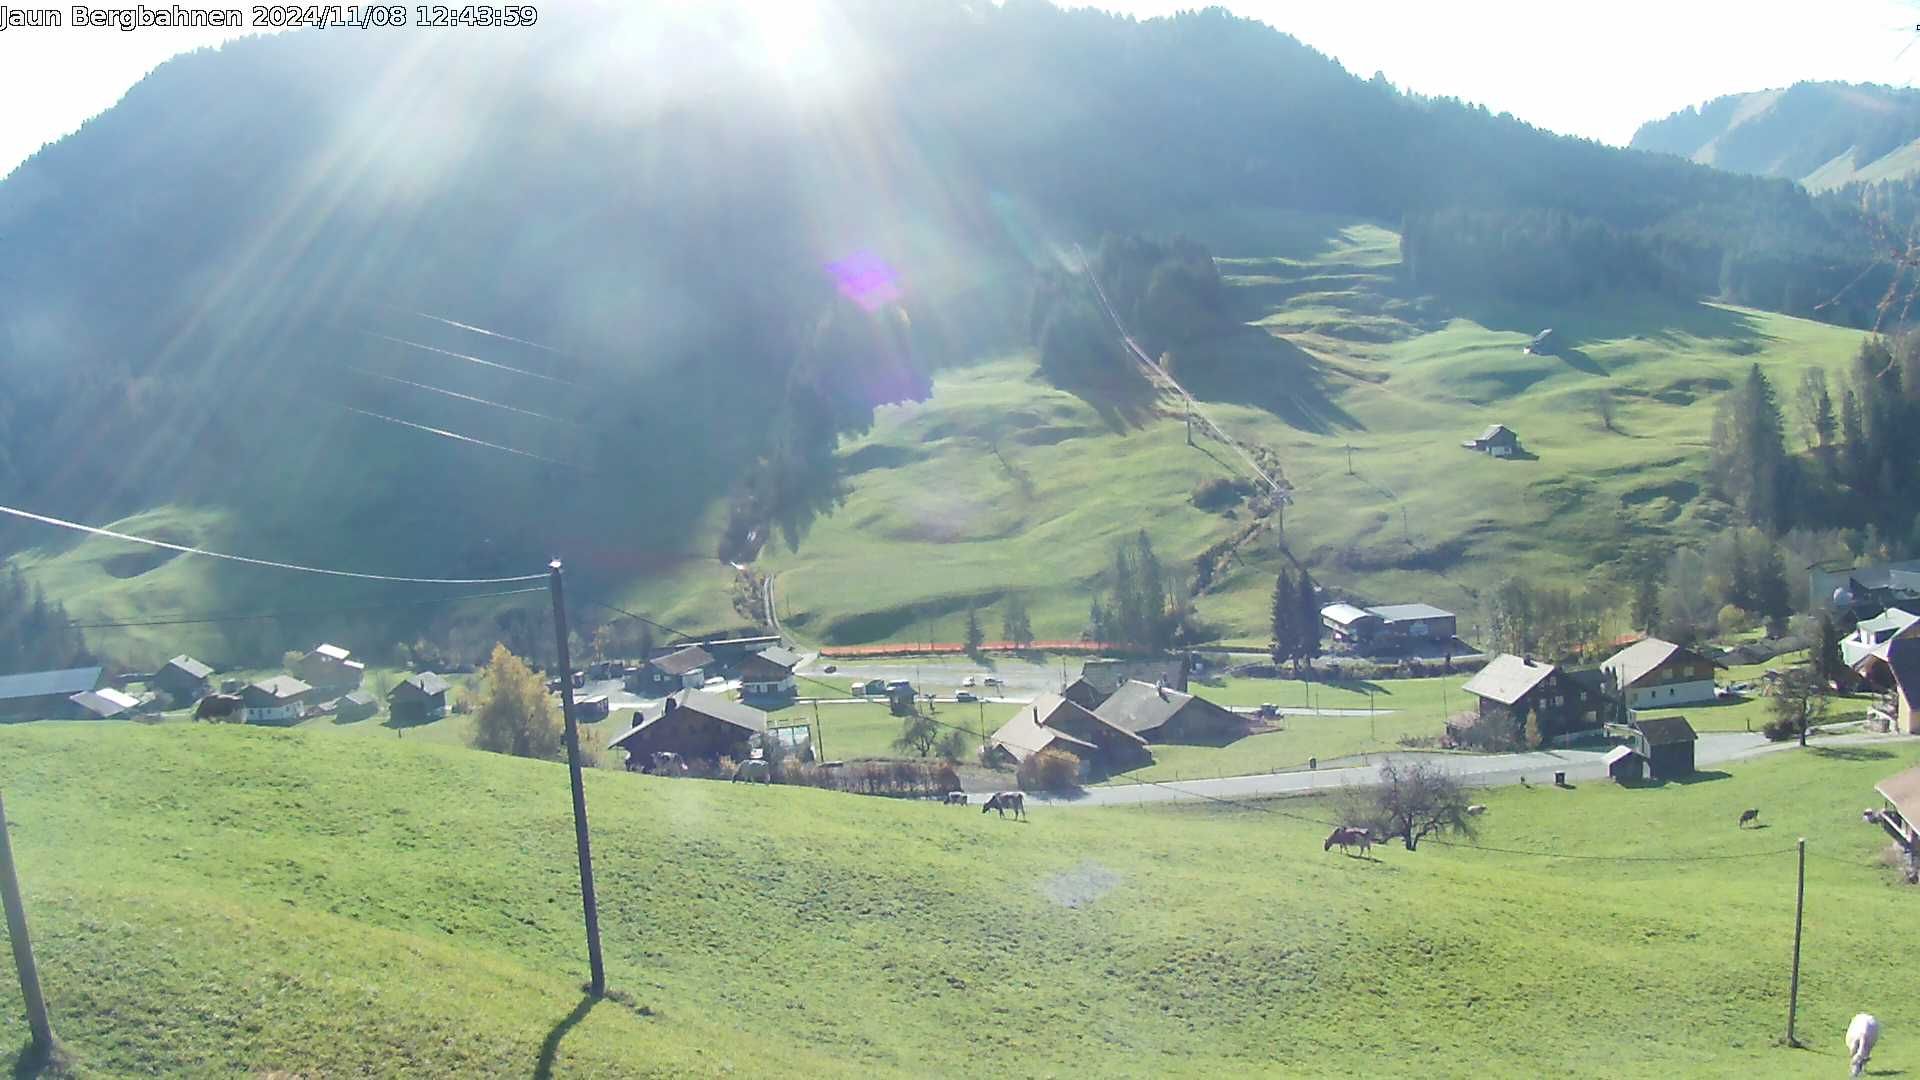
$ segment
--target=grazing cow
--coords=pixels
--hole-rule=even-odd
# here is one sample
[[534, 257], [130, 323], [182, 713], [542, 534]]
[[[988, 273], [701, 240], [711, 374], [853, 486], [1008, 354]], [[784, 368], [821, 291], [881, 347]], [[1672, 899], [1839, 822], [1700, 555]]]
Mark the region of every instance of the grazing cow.
[[1327, 851], [1337, 844], [1342, 847], [1344, 853], [1350, 853], [1348, 849], [1352, 846], [1358, 846], [1364, 856], [1369, 850], [1372, 842], [1370, 832], [1367, 828], [1341, 826], [1334, 829], [1323, 845], [1323, 851]]
[[1740, 816], [1736, 827], [1744, 828], [1750, 822], [1757, 823], [1759, 811], [1757, 808], [1746, 809]]
[[969, 800], [965, 791], [949, 791], [944, 797], [944, 801], [945, 805], [953, 805], [964, 806], [968, 805]]
[[1850, 1057], [1851, 1070], [1850, 1076], [1859, 1077], [1864, 1070], [1878, 1037], [1879, 1027], [1876, 1017], [1866, 1012], [1853, 1016], [1846, 1035], [1846, 1044]]
[[1004, 819], [1008, 810], [1012, 810], [1016, 819], [1024, 819], [1024, 793], [1016, 791], [1004, 791], [993, 794], [983, 806], [983, 814], [989, 811], [997, 811]]
[[199, 700], [194, 713], [194, 720], [215, 720], [226, 721], [236, 719], [235, 714], [243, 708], [243, 699], [238, 695], [215, 693], [206, 695]]
[[1484, 804], [1471, 804], [1466, 809], [1466, 813], [1471, 816], [1478, 816], [1484, 813], [1487, 808]]
[[652, 774], [670, 776], [687, 774], [689, 769], [681, 755], [676, 752], [664, 751], [652, 752], [645, 760], [643, 770]]
[[767, 784], [771, 783], [770, 763], [763, 759], [751, 759], [739, 762], [731, 782], [750, 782], [758, 781]]

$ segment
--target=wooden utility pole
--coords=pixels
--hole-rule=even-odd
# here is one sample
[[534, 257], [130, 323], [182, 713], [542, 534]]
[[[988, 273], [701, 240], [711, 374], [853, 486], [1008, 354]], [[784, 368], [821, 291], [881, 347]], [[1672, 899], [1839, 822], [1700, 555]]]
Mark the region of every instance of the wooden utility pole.
[[823, 732], [819, 710], [819, 703], [817, 695], [812, 701], [814, 717], [813, 738], [813, 747], [816, 761], [825, 761], [823, 740], [822, 736]]
[[1797, 1012], [1797, 1000], [1800, 966], [1805, 886], [1805, 839], [1798, 839], [1798, 874], [1794, 941], [1790, 989], [1789, 1012], [1786, 1035], [1786, 1046], [1800, 1047], [1795, 1034], [1795, 1024]]
[[29, 1021], [33, 1052], [42, 1057], [53, 1055], [55, 1039], [39, 981], [36, 962], [31, 946], [22, 894], [12, 854], [3, 800], [0, 800], [0, 901], [4, 901], [7, 928]]
[[1354, 475], [1352, 460], [1353, 448], [1349, 442], [1345, 446], [1347, 461], [1347, 475]]
[[566, 747], [568, 759], [581, 888], [590, 965], [590, 995], [596, 998], [605, 996], [605, 978], [597, 914], [597, 902], [594, 885], [573, 688], [562, 577], [562, 562], [556, 558], [549, 565], [549, 580], [553, 606]]

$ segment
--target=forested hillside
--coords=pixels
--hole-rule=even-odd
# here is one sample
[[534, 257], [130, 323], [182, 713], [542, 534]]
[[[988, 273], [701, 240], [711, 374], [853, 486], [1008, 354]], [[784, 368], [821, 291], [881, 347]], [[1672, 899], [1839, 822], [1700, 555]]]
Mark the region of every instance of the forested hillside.
[[[114, 108], [0, 180], [0, 459], [7, 501], [96, 523], [170, 505], [195, 508], [177, 538], [335, 565], [432, 574], [522, 571], [566, 550], [590, 581], [708, 624], [736, 617], [722, 601], [683, 605], [689, 582], [724, 599], [729, 560], [749, 561], [773, 538], [791, 549], [846, 490], [834, 445], [871, 425], [875, 406], [926, 397], [934, 371], [1030, 341], [1033, 285], [1078, 239], [1166, 232], [1185, 215], [1223, 206], [1302, 210], [1405, 223], [1407, 275], [1420, 290], [1541, 292], [1562, 303], [1603, 288], [1714, 296], [1859, 324], [1871, 319], [1885, 279], [1868, 275], [1860, 214], [1775, 181], [1552, 135], [1466, 103], [1401, 95], [1383, 79], [1361, 80], [1279, 31], [1214, 10], [1143, 22], [1025, 0], [994, 6], [947, 0], [853, 0], [778, 21], [723, 5], [613, 13], [555, 8], [525, 34], [290, 34], [242, 41], [165, 63]], [[1212, 318], [1206, 273], [1176, 251], [1159, 292], [1143, 277], [1133, 309], [1175, 328]], [[175, 580], [138, 606], [266, 604], [288, 598], [256, 580]], [[49, 543], [45, 531], [0, 526], [0, 552]], [[79, 592], [128, 576], [66, 577]]]

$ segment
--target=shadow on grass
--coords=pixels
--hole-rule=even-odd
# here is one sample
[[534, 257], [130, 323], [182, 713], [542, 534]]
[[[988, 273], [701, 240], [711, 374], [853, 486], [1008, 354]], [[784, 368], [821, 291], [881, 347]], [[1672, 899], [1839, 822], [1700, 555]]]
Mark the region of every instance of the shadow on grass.
[[568, 1015], [560, 1020], [548, 1034], [541, 1046], [538, 1058], [532, 1075], [539, 1080], [550, 1080], [560, 1044], [568, 1033], [589, 1014], [600, 1000], [587, 993]]
[[14, 1080], [27, 1080], [44, 1077], [64, 1077], [72, 1075], [70, 1056], [57, 1045], [51, 1049], [39, 1047], [30, 1038], [15, 1056], [11, 1074]]
[[1575, 348], [1562, 348], [1553, 354], [1577, 371], [1602, 377], [1610, 377], [1603, 367], [1582, 350]]
[[1888, 760], [1897, 757], [1893, 751], [1876, 747], [1843, 747], [1809, 746], [1808, 751], [1819, 758], [1846, 761], [1869, 761]]
[[1131, 357], [1125, 357], [1125, 369], [1118, 368], [1097, 378], [1077, 379], [1054, 383], [1058, 388], [1079, 398], [1095, 411], [1113, 432], [1120, 434], [1142, 427], [1151, 419], [1160, 391], [1148, 379]]
[[1242, 326], [1234, 331], [1178, 348], [1173, 374], [1193, 395], [1204, 400], [1248, 405], [1265, 410], [1296, 429], [1323, 435], [1338, 429], [1364, 430], [1363, 424], [1333, 401], [1325, 382], [1323, 365], [1315, 356], [1291, 342], [1256, 327]]

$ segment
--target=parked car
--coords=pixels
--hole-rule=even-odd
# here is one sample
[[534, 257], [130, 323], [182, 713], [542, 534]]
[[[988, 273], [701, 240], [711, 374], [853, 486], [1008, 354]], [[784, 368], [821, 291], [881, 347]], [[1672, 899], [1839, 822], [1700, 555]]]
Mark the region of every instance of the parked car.
[[1266, 718], [1270, 718], [1279, 715], [1280, 707], [1272, 703], [1262, 703], [1257, 710], [1257, 715]]
[[870, 680], [865, 683], [865, 689], [867, 694], [881, 694], [887, 692], [889, 688], [889, 684], [884, 680], [875, 678]]
[[1002, 680], [996, 676], [989, 675], [984, 678], [985, 685], [993, 687], [999, 687], [1003, 685]]
[[964, 687], [972, 687], [976, 685], [976, 681], [975, 677], [971, 675], [963, 678], [961, 685]]
[[837, 665], [829, 664], [823, 668], [824, 673], [829, 674], [837, 673]]
[[965, 703], [976, 702], [978, 699], [976, 695], [970, 691], [964, 690], [957, 691], [955, 697], [956, 702]]

